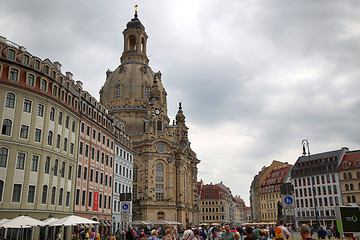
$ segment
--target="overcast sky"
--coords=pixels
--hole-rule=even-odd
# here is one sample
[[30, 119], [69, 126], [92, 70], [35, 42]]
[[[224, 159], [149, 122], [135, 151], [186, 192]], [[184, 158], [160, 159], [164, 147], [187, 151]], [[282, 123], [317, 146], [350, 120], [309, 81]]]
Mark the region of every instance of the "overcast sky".
[[71, 71], [74, 75], [74, 79], [82, 81], [85, 89], [99, 100], [98, 93], [104, 82], [106, 69], [116, 70], [123, 50], [123, 31], [134, 14], [134, 5], [138, 4], [139, 18], [145, 27], [148, 35], [147, 52], [152, 70], [162, 72], [162, 80], [168, 94], [169, 119], [174, 119], [178, 108], [178, 102], [182, 102], [192, 148], [200, 160], [198, 178], [207, 183], [216, 183], [221, 181], [231, 189], [233, 195], [240, 195], [249, 206], [249, 188], [253, 178], [263, 166], [268, 166], [275, 160], [294, 163], [302, 152], [301, 140], [308, 137], [311, 152], [316, 153], [348, 147], [352, 150], [359, 149], [360, 135], [360, 1], [318, 0], [184, 0], [180, 1], [158, 0], [121, 1], [69, 0], [56, 1], [36, 0], [2, 0], [0, 8], [0, 35], [26, 48], [33, 55], [62, 63], [62, 72]]

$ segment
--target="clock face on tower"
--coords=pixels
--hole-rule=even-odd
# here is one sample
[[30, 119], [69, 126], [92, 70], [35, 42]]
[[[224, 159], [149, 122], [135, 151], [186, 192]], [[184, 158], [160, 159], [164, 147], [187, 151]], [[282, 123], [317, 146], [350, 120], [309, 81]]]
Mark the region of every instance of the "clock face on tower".
[[156, 108], [155, 110], [155, 114], [158, 115], [160, 114], [160, 109]]

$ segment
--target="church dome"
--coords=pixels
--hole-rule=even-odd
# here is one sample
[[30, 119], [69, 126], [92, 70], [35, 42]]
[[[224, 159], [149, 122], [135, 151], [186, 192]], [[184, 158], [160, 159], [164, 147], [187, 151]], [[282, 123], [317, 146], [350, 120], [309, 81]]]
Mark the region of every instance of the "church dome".
[[144, 31], [145, 31], [145, 28], [139, 19], [138, 18], [136, 13], [134, 17], [134, 18], [129, 21], [126, 26], [126, 29], [140, 29]]
[[[139, 63], [132, 62], [120, 65], [114, 72], [108, 71], [107, 74], [108, 76], [100, 92], [100, 102], [105, 105], [109, 109], [136, 109], [140, 110], [144, 108], [146, 104], [150, 99], [154, 82], [154, 76], [159, 74], [153, 72], [153, 70], [147, 65]], [[157, 90], [159, 93], [159, 99], [162, 104], [166, 105], [166, 91], [163, 86], [160, 77], [157, 77]]]

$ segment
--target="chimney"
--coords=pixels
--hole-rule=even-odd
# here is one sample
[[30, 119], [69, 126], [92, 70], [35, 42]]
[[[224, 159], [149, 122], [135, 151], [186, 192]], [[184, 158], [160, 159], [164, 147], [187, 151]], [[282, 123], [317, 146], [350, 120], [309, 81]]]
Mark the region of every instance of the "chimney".
[[82, 90], [83, 83], [80, 81], [76, 81], [76, 86], [80, 87]]
[[2, 36], [0, 36], [0, 43], [6, 43], [6, 38]]
[[57, 62], [54, 62], [55, 67], [61, 72], [61, 66], [62, 66], [59, 62], [55, 61]]
[[67, 73], [66, 71], [66, 77], [70, 80], [72, 80], [73, 74], [72, 73], [68, 71]]

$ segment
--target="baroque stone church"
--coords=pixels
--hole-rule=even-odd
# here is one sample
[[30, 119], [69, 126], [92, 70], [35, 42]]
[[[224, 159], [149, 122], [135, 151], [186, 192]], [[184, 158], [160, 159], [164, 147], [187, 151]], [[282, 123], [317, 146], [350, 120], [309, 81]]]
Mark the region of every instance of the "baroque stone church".
[[185, 123], [181, 102], [175, 119], [172, 123], [167, 114], [167, 94], [162, 81], [162, 73], [153, 71], [149, 66], [149, 60], [146, 53], [148, 36], [143, 25], [138, 18], [137, 10], [133, 18], [127, 23], [126, 28], [123, 32], [124, 38], [124, 48], [121, 58], [121, 64], [115, 71], [106, 71], [107, 78], [100, 92], [100, 102], [108, 109], [110, 114], [121, 119], [125, 122], [127, 133], [132, 137], [134, 154], [133, 182], [133, 220], [169, 220], [193, 224], [199, 224], [199, 200], [196, 187], [198, 170], [196, 165], [200, 163], [195, 152], [191, 149], [188, 137], [188, 128]]

